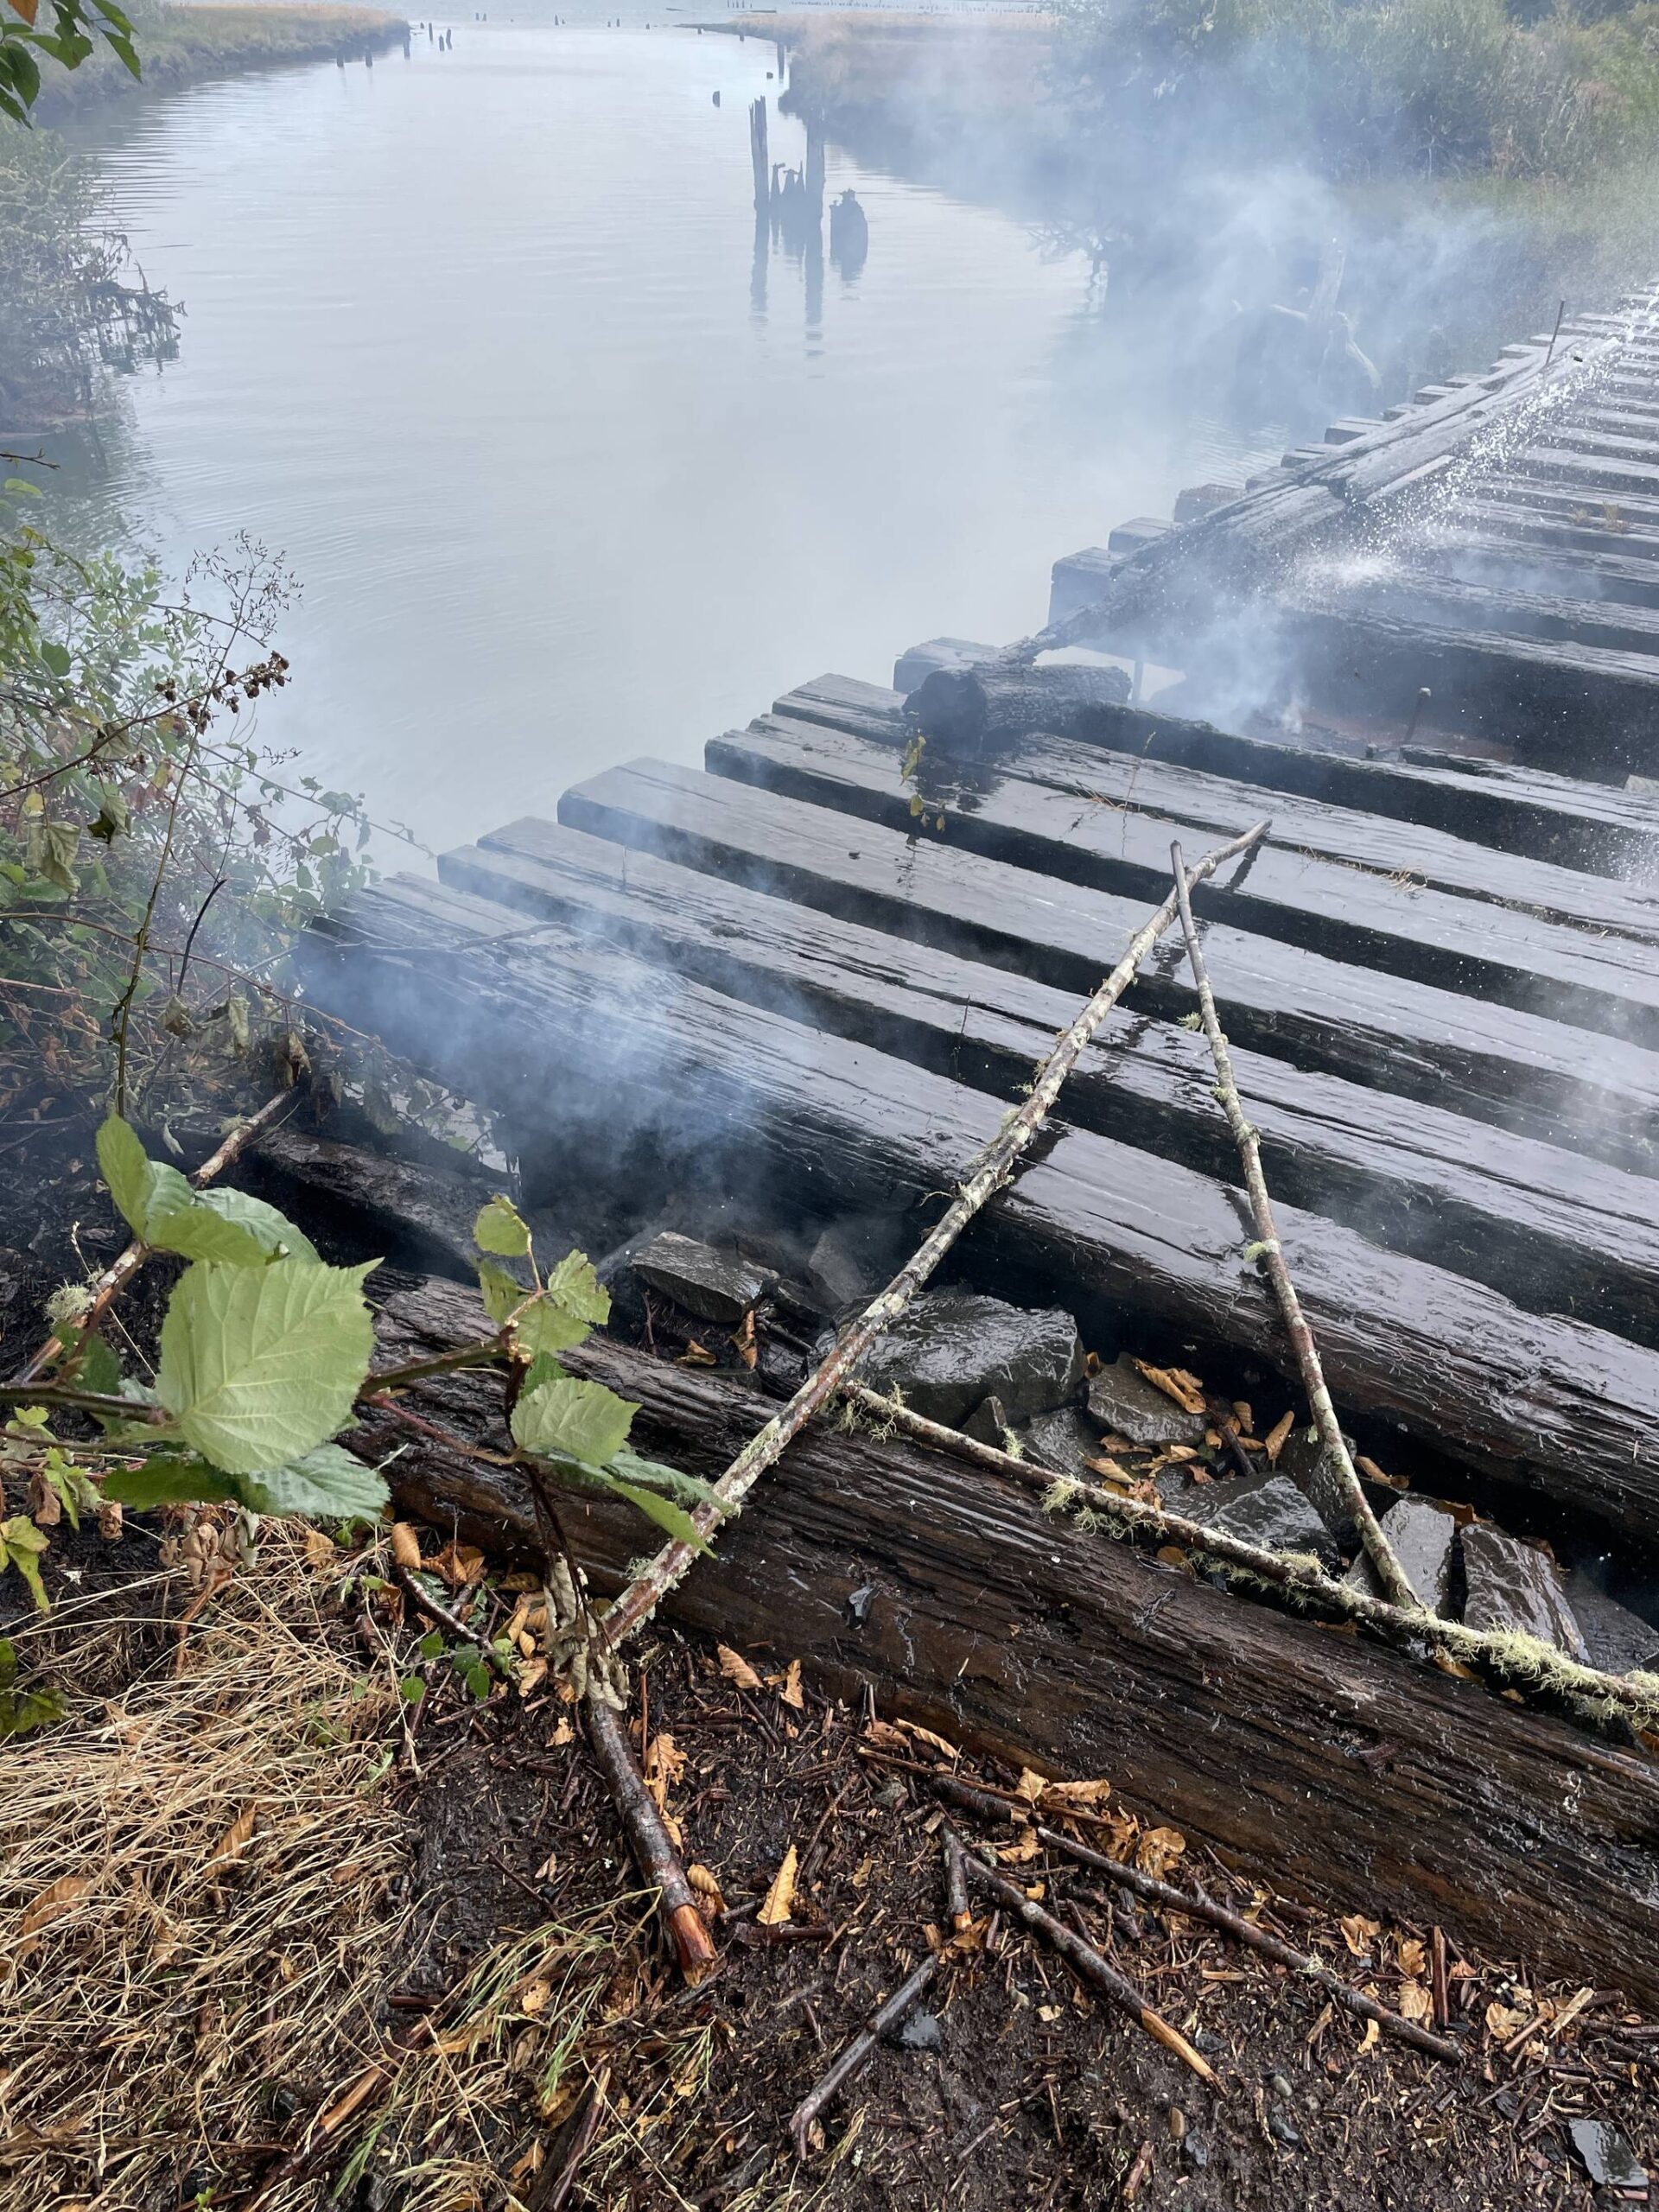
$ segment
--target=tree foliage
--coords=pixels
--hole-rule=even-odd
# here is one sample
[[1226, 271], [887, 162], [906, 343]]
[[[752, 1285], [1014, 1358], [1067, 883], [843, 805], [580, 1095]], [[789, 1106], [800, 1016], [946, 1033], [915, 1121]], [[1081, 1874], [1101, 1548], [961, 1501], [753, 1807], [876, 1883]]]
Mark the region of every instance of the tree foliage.
[[110, 49], [135, 79], [142, 73], [130, 18], [111, 0], [0, 0], [0, 112], [20, 123], [25, 121], [41, 89], [41, 58], [71, 71], [81, 66], [101, 43]]

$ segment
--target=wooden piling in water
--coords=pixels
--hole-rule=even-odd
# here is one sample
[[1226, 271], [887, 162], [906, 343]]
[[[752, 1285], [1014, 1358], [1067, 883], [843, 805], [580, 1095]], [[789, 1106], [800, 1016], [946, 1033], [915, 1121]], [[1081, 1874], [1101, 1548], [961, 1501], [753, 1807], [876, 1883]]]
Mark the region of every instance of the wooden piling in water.
[[749, 111], [751, 149], [754, 192], [754, 204], [757, 215], [767, 213], [770, 202], [770, 179], [766, 103], [763, 95], [752, 101]]

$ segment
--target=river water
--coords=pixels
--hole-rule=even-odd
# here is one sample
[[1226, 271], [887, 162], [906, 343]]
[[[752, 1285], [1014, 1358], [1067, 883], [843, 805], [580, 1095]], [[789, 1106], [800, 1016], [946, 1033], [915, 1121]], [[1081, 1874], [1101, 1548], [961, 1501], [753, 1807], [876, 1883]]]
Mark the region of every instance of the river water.
[[1135, 513], [1166, 514], [1180, 486], [1275, 457], [1282, 432], [1240, 438], [1104, 357], [1088, 264], [1009, 217], [827, 150], [827, 197], [853, 186], [868, 216], [868, 259], [849, 274], [771, 242], [756, 260], [747, 105], [768, 97], [773, 157], [802, 162], [801, 127], [779, 113], [772, 45], [679, 29], [463, 23], [448, 51], [417, 35], [410, 55], [229, 79], [134, 107], [101, 127], [96, 149], [143, 270], [188, 309], [178, 359], [131, 383], [92, 500], [100, 524], [123, 518], [173, 570], [245, 529], [287, 556], [303, 593], [281, 637], [296, 671], [290, 691], [264, 707], [262, 733], [436, 847], [552, 804], [569, 781], [639, 752], [695, 760], [705, 739], [826, 668], [887, 681], [897, 651], [938, 632], [1004, 640], [1040, 624], [1051, 563]]

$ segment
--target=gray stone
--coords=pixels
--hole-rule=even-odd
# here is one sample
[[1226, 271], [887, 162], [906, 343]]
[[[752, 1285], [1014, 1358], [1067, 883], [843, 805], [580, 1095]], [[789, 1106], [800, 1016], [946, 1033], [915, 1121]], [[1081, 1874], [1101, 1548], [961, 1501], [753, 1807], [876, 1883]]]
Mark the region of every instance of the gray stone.
[[1562, 1578], [1567, 1601], [1582, 1634], [1592, 1664], [1604, 1671], [1619, 1675], [1636, 1670], [1659, 1671], [1659, 1629], [1602, 1591], [1585, 1573], [1575, 1572]]
[[806, 1263], [809, 1285], [823, 1300], [826, 1312], [835, 1313], [855, 1301], [869, 1299], [890, 1280], [896, 1264], [893, 1257], [894, 1231], [889, 1217], [855, 1216], [837, 1221], [823, 1230], [814, 1244]]
[[1573, 1614], [1558, 1567], [1542, 1551], [1489, 1526], [1471, 1525], [1462, 1531], [1462, 1548], [1467, 1588], [1465, 1622], [1480, 1630], [1519, 1630], [1533, 1636], [1581, 1662], [1587, 1656], [1584, 1637]]
[[1340, 1566], [1340, 1554], [1334, 1539], [1299, 1487], [1286, 1476], [1276, 1474], [1189, 1487], [1177, 1510], [1202, 1524], [1275, 1552], [1313, 1553], [1329, 1570]]
[[1079, 1389], [1084, 1374], [1084, 1357], [1074, 1319], [1062, 1310], [1028, 1311], [976, 1293], [943, 1292], [919, 1296], [895, 1326], [878, 1339], [861, 1365], [861, 1379], [876, 1391], [900, 1389], [911, 1410], [947, 1425], [958, 1427], [989, 1395], [1000, 1398], [1012, 1423], [1062, 1405]]
[[[1441, 1617], [1449, 1618], [1451, 1583], [1457, 1544], [1457, 1524], [1450, 1512], [1433, 1501], [1423, 1497], [1402, 1497], [1379, 1516], [1380, 1523], [1417, 1596], [1427, 1608]], [[1369, 1556], [1362, 1553], [1344, 1578], [1349, 1586], [1377, 1598], [1384, 1596], [1382, 1586]]]
[[1126, 1354], [1090, 1379], [1088, 1395], [1089, 1412], [1105, 1431], [1119, 1433], [1133, 1444], [1148, 1446], [1178, 1444], [1196, 1447], [1203, 1443], [1208, 1423], [1205, 1415], [1189, 1414], [1144, 1378]]
[[1096, 1478], [1086, 1463], [1101, 1453], [1101, 1426], [1075, 1407], [1066, 1407], [1036, 1416], [1019, 1432], [1028, 1459], [1039, 1465], [1080, 1481]]
[[735, 1326], [771, 1287], [776, 1277], [739, 1256], [724, 1253], [672, 1231], [661, 1232], [633, 1256], [632, 1269], [647, 1284], [696, 1317], [729, 1327]]
[[918, 2012], [909, 2016], [898, 2029], [895, 2040], [904, 2049], [918, 2051], [932, 2051], [941, 2050], [944, 2041], [941, 2023], [936, 2016], [925, 2012]]
[[1004, 1447], [1004, 1437], [1011, 1427], [1005, 1408], [998, 1396], [987, 1396], [962, 1425], [962, 1433], [970, 1439], [1000, 1449]]

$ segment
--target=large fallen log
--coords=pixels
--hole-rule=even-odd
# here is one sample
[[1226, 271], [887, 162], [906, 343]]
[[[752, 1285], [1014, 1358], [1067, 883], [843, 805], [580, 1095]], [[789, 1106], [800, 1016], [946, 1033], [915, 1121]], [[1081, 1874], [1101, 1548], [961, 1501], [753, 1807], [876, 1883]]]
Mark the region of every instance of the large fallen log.
[[[1108, 1776], [1121, 1792], [1283, 1889], [1356, 1910], [1438, 1923], [1505, 1957], [1522, 1955], [1548, 1974], [1624, 1987], [1639, 2002], [1659, 1997], [1659, 1953], [1649, 1940], [1659, 1893], [1659, 1769], [1640, 1751], [1622, 1751], [1389, 1650], [1220, 1592], [1132, 1549], [1046, 1517], [1033, 1501], [952, 1461], [817, 1424], [805, 1431], [670, 1603], [676, 1618], [745, 1649], [796, 1659], [844, 1694], [872, 1684], [880, 1702], [980, 1751], [1070, 1776]], [[594, 1340], [567, 1360], [639, 1404], [639, 1448], [709, 1477], [728, 1464], [764, 1414], [766, 1402], [741, 1383]], [[351, 1446], [369, 1459], [401, 1447], [386, 1471], [401, 1508], [501, 1554], [535, 1554], [534, 1515], [519, 1478], [459, 1454], [370, 1409]], [[426, 1283], [397, 1291], [381, 1310], [378, 1333], [386, 1364], [445, 1351], [479, 1333], [478, 1302], [455, 1286]], [[454, 1373], [419, 1385], [410, 1403], [467, 1441], [499, 1446], [499, 1381]], [[576, 1549], [603, 1586], [616, 1587], [643, 1532], [626, 1510], [583, 1501], [565, 1515]]]
[[[1650, 803], [1618, 790], [1533, 768], [1500, 768], [1451, 757], [1371, 760], [1239, 734], [1141, 707], [1100, 706], [1080, 711], [1060, 729], [1058, 712], [1045, 716], [1044, 728], [1112, 752], [1178, 764], [1392, 819], [1432, 826], [1462, 838], [1578, 868], [1659, 886], [1659, 842]], [[889, 732], [899, 694], [858, 680], [827, 674], [779, 696], [775, 713], [882, 737]]]
[[[440, 887], [404, 883], [363, 892], [330, 942], [314, 936], [301, 950], [316, 996], [515, 1124], [527, 1198], [564, 1192], [598, 1157], [613, 1185], [632, 1192], [641, 1213], [699, 1192], [751, 1201], [762, 1221], [802, 1224], [858, 1210], [921, 1214], [990, 1138], [1003, 1110], [996, 1099], [639, 963], [590, 932], [544, 924]], [[1659, 1532], [1659, 1357], [1574, 1322], [1526, 1313], [1487, 1287], [1397, 1255], [1286, 1206], [1281, 1232], [1341, 1408], [1374, 1415], [1529, 1494], [1533, 1512], [1595, 1513], [1645, 1541]], [[1149, 1154], [1077, 1128], [1064, 1128], [959, 1248], [964, 1280], [1076, 1313], [1095, 1343], [1146, 1342], [1150, 1313], [1208, 1348], [1231, 1346], [1287, 1370], [1290, 1364], [1270, 1293], [1244, 1255], [1248, 1219], [1236, 1191]]]
[[[1138, 902], [899, 832], [672, 764], [639, 760], [568, 790], [558, 804], [561, 822], [780, 896], [1026, 974], [1083, 997], [1098, 982], [1107, 949], [1128, 941], [1144, 912]], [[1592, 1037], [1546, 1017], [1334, 960], [1216, 920], [1206, 924], [1206, 943], [1217, 972], [1225, 976], [1231, 1033], [1252, 1049], [1433, 1103], [1529, 1135], [1578, 1146], [1638, 1172], [1659, 1171], [1659, 1053], [1600, 1033]], [[1156, 963], [1144, 970], [1128, 1001], [1133, 1008], [1183, 1019], [1197, 1004], [1188, 975]]]
[[[1013, 1100], [1075, 1005], [1055, 988], [924, 944], [908, 944], [897, 965], [893, 939], [877, 931], [531, 817], [440, 858], [444, 882], [543, 919], [562, 919], [725, 994], [817, 1025]], [[1376, 1242], [1484, 1281], [1530, 1311], [1561, 1313], [1659, 1346], [1659, 1233], [1650, 1185], [1617, 1168], [1446, 1112], [1235, 1047], [1235, 1059], [1274, 1186], [1289, 1202], [1357, 1229]], [[1232, 1182], [1237, 1162], [1211, 1093], [1211, 1070], [1203, 1040], [1173, 1022], [1139, 1019], [1085, 1052], [1066, 1087], [1066, 1119]]]
[[[1206, 888], [1198, 906], [1204, 917], [1333, 957], [1651, 1045], [1659, 1043], [1659, 968], [1653, 941], [1655, 910], [1649, 909], [1645, 940], [1563, 924], [1541, 916], [1536, 900], [1525, 908], [1416, 883], [1402, 855], [1389, 868], [1321, 857], [1300, 842], [1297, 823], [1275, 823], [1269, 842], [1249, 863]], [[1135, 790], [1136, 770], [1114, 762], [1090, 784], [1086, 749], [1038, 741], [1012, 775], [962, 782], [945, 763], [929, 763], [920, 787], [932, 804], [916, 823], [891, 749], [850, 734], [771, 718], [709, 741], [704, 755], [709, 772], [1066, 880], [1141, 899], [1154, 894], [1159, 853], [1187, 829], [1184, 815], [1162, 813], [1152, 796]], [[1490, 855], [1495, 874], [1518, 865]], [[1115, 804], [1115, 779], [1135, 795]], [[1640, 911], [1626, 893], [1624, 912]]]
[[[1611, 930], [1649, 944], [1659, 941], [1659, 900], [1624, 881], [1479, 844], [1436, 828], [1278, 790], [1268, 802], [1259, 784], [1185, 766], [1173, 766], [1139, 750], [1110, 753], [1080, 740], [1039, 731], [1026, 734], [1015, 752], [998, 760], [988, 774], [1043, 785], [1069, 795], [1076, 821], [1079, 801], [1204, 828], [1228, 829], [1271, 812], [1271, 846], [1488, 903], [1597, 931]], [[842, 722], [829, 721], [826, 709], [807, 719], [779, 712], [754, 719], [742, 736], [807, 746], [849, 747], [854, 759], [900, 754], [912, 736], [900, 693], [892, 692], [890, 712], [862, 702]], [[982, 798], [1004, 789], [978, 769], [961, 771], [964, 806], [977, 812]], [[952, 816], [950, 763], [924, 757], [918, 778], [923, 790], [943, 789]], [[705, 765], [714, 769], [730, 734], [707, 747]]]

